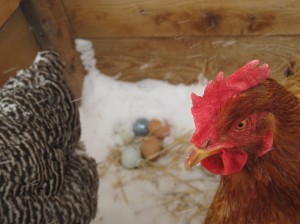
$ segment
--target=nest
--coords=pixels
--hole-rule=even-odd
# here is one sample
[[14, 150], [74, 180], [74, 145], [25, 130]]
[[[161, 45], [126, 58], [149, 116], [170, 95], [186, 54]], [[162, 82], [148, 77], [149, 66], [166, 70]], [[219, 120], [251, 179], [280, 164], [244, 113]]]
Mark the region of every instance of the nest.
[[[210, 174], [202, 168], [193, 170], [194, 175], [191, 177], [190, 173], [184, 170], [183, 164], [185, 152], [190, 142], [191, 131], [176, 138], [169, 144], [164, 146], [163, 150], [159, 152], [159, 157], [155, 160], [144, 160], [139, 168], [132, 170], [125, 170], [120, 163], [121, 151], [124, 145], [111, 149], [106, 161], [99, 164], [99, 174], [101, 178], [112, 172], [115, 179], [112, 183], [112, 186], [115, 190], [116, 194], [114, 197], [116, 200], [121, 198], [125, 203], [130, 204], [129, 196], [124, 192], [124, 187], [140, 182], [146, 182], [157, 187], [157, 194], [151, 195], [151, 198], [155, 198], [158, 205], [161, 206], [175, 218], [184, 220], [184, 223], [198, 223], [204, 218], [216, 189], [219, 178]], [[173, 186], [171, 187], [162, 187], [163, 181]], [[123, 174], [123, 172], [130, 172], [130, 178]], [[139, 138], [133, 141], [141, 141]]]

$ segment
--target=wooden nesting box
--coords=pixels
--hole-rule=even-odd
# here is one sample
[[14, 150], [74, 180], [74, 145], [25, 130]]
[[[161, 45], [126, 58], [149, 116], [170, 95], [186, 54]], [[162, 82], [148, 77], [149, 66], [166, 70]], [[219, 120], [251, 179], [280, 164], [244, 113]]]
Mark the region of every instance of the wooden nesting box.
[[76, 95], [80, 96], [81, 86], [84, 74], [78, 55], [74, 49], [74, 38], [82, 38], [91, 40], [96, 52], [97, 66], [104, 73], [112, 76], [119, 75], [122, 80], [134, 81], [146, 78], [154, 78], [167, 80], [173, 83], [187, 83], [195, 81], [199, 73], [204, 73], [208, 78], [212, 78], [220, 69], [228, 75], [245, 63], [254, 59], [259, 59], [264, 63], [271, 65], [275, 79], [282, 79], [284, 75], [291, 74], [300, 62], [294, 59], [300, 54], [300, 0], [277, 1], [271, 0], [229, 0], [225, 1], [215, 0], [206, 1], [202, 0], [100, 0], [23, 0], [19, 6], [20, 0], [0, 0], [0, 49], [1, 55], [0, 66], [1, 82], [11, 75], [15, 70], [30, 64], [37, 50], [51, 47], [61, 52], [67, 65], [66, 78]]

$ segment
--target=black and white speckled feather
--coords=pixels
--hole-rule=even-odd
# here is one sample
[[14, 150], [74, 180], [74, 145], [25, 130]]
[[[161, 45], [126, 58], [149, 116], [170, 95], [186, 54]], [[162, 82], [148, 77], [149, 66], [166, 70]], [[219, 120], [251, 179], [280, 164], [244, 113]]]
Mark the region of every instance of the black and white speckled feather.
[[63, 66], [55, 52], [43, 51], [38, 54], [32, 66], [27, 70], [20, 71], [4, 85], [0, 91], [0, 223], [88, 223], [95, 216], [97, 204], [98, 176], [95, 161], [82, 153], [77, 153], [80, 131], [79, 112], [74, 102], [70, 91], [62, 77], [63, 71]]

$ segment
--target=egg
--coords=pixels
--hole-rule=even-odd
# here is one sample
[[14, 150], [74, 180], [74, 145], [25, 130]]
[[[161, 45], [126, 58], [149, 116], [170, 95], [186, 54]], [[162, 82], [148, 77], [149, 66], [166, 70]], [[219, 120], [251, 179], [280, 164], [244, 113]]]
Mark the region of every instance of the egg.
[[169, 135], [170, 133], [170, 129], [169, 125], [165, 122], [163, 122], [157, 119], [153, 119], [148, 122], [148, 127], [149, 131], [152, 136], [155, 136], [162, 139]]
[[129, 144], [127, 143], [133, 142], [133, 141], [135, 137], [134, 133], [130, 130], [128, 130], [124, 128], [121, 128], [117, 130], [117, 133], [121, 138], [124, 144]]
[[132, 145], [127, 145], [129, 146], [124, 147], [121, 152], [121, 163], [124, 168], [129, 169], [133, 169], [139, 167], [142, 161], [141, 153], [139, 149], [136, 147]]
[[132, 126], [133, 131], [136, 136], [145, 136], [149, 133], [148, 124], [148, 120], [145, 118], [138, 118], [133, 124], [133, 128]]
[[157, 158], [159, 152], [161, 151], [162, 147], [161, 142], [158, 138], [151, 136], [149, 137], [147, 137], [143, 139], [140, 149], [141, 147], [141, 151], [143, 158], [150, 160]]

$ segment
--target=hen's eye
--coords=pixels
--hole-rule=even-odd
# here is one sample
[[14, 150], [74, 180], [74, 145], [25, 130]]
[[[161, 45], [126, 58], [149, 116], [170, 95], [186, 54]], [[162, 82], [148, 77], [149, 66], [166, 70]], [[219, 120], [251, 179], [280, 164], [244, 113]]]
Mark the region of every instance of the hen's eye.
[[248, 123], [248, 119], [244, 119], [246, 120], [242, 120], [236, 127], [237, 130], [241, 130], [245, 128], [246, 127]]

